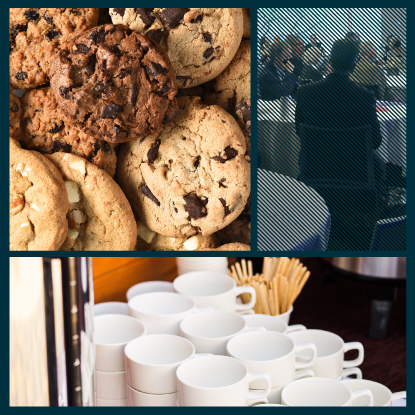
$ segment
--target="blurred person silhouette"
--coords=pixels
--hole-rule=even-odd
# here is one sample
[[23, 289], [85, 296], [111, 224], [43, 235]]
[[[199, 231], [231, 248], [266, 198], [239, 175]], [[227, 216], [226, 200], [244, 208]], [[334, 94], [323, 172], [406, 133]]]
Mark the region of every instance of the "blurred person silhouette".
[[306, 80], [319, 81], [323, 79], [322, 73], [318, 70], [317, 65], [319, 63], [321, 56], [321, 50], [316, 47], [308, 48], [304, 55], [304, 60], [303, 58], [304, 65], [303, 70], [301, 74], [301, 79]]
[[285, 43], [288, 44], [292, 52], [292, 56], [289, 61], [291, 63], [295, 66], [293, 72], [299, 78], [301, 74], [304, 66], [303, 60], [303, 56], [305, 51], [304, 43], [300, 36], [296, 35], [288, 34], [285, 40]]

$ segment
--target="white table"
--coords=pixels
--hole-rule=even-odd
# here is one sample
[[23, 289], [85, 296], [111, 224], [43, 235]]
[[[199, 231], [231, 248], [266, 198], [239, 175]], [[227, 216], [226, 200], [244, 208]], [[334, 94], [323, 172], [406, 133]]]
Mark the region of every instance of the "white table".
[[262, 169], [258, 169], [258, 251], [323, 251], [327, 250], [331, 224], [331, 216], [323, 198], [314, 190], [302, 183], [292, 178]]

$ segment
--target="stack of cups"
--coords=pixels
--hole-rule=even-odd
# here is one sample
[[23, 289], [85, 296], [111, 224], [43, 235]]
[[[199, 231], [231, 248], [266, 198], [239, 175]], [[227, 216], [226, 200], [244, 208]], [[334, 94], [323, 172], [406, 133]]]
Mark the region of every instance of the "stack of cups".
[[226, 257], [180, 257], [176, 258], [177, 270], [179, 276], [185, 273], [196, 271], [212, 271], [219, 272], [223, 273], [227, 275], [228, 271], [228, 263]]
[[110, 314], [106, 315], [101, 315], [94, 318], [96, 355], [94, 383], [96, 396], [96, 402], [97, 406], [127, 406], [126, 375], [125, 367], [124, 348], [129, 342], [146, 334], [146, 328], [141, 322], [129, 316], [118, 314]]

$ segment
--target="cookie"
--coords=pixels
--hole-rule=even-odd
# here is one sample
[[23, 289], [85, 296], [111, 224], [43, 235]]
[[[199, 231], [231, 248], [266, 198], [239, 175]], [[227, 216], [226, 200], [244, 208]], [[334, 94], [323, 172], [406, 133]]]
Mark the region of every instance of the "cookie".
[[231, 243], [220, 246], [219, 248], [212, 249], [212, 248], [199, 249], [199, 251], [249, 251], [251, 250], [250, 245], [239, 243]]
[[50, 154], [61, 151], [67, 153], [71, 153], [85, 158], [94, 164], [103, 169], [113, 178], [116, 166], [116, 154], [111, 144], [104, 140], [98, 139], [86, 133], [77, 125], [70, 125], [68, 120], [57, 106], [57, 103], [50, 87], [28, 91], [24, 94], [21, 101], [22, 105], [22, 134], [20, 142], [23, 147], [29, 149], [34, 149], [41, 152]]
[[220, 245], [215, 235], [205, 236], [198, 234], [190, 237], [174, 238], [161, 235], [154, 232], [147, 228], [145, 225], [138, 221], [137, 226], [137, 230], [138, 236], [135, 250], [140, 251], [191, 251], [204, 248], [214, 248]]
[[244, 40], [241, 44], [234, 58], [227, 68], [217, 77], [213, 86], [213, 92], [205, 94], [204, 102], [209, 105], [219, 105], [231, 114], [235, 116], [236, 106], [242, 101], [251, 97], [251, 61], [250, 57], [251, 53], [250, 40]]
[[250, 240], [250, 219], [249, 215], [241, 214], [240, 216], [227, 226], [219, 231], [215, 235], [218, 240], [220, 245], [232, 243], [240, 243], [249, 245], [251, 241]]
[[113, 143], [123, 142], [155, 132], [175, 118], [178, 112], [175, 96], [177, 92], [175, 74], [166, 53], [157, 43], [137, 32], [133, 32], [125, 26], [108, 24], [80, 34], [73, 40], [63, 45], [59, 54], [52, 64], [50, 72], [51, 86], [59, 107], [72, 123], [80, 125], [86, 133]]
[[155, 232], [166, 236], [177, 237], [191, 236], [197, 233], [208, 236], [223, 228], [239, 216], [245, 205], [250, 192], [250, 164], [245, 156], [246, 146], [244, 137], [234, 118], [220, 107], [204, 105], [198, 97], [180, 97], [178, 101], [180, 112], [173, 124], [162, 129], [159, 133], [122, 145], [117, 166], [117, 179], [130, 202], [135, 213], [148, 228]]
[[76, 155], [63, 153], [55, 153], [47, 156], [57, 167], [65, 182], [69, 203], [69, 210], [68, 215], [69, 229], [67, 237], [60, 250], [85, 251], [106, 250], [110, 251], [119, 250], [133, 250], [137, 239], [137, 232], [136, 223], [130, 206], [125, 196], [119, 187], [109, 175], [95, 165]]
[[52, 250], [58, 250], [63, 243], [68, 232], [68, 223], [66, 217], [69, 205], [64, 182], [57, 168], [44, 156], [36, 152], [22, 149], [16, 140], [10, 139], [10, 187], [9, 191], [10, 215], [10, 250], [15, 251]]
[[20, 99], [16, 95], [12, 94], [14, 93], [10, 85], [9, 98], [9, 135], [14, 138], [19, 139], [21, 131], [20, 125], [21, 107]]
[[10, 44], [10, 82], [15, 89], [31, 89], [49, 82], [48, 77], [50, 66], [62, 44], [76, 34], [96, 26], [98, 19], [99, 13], [97, 8], [10, 8], [9, 32]]
[[179, 88], [193, 87], [213, 79], [225, 69], [231, 61], [239, 46], [243, 31], [243, 24], [242, 9], [237, 8], [111, 8], [110, 13], [113, 23], [125, 25], [156, 40], [167, 52], [175, 71]]
[[247, 153], [250, 155], [251, 128], [251, 99], [243, 100], [243, 101], [237, 105], [236, 110], [237, 121], [245, 137], [246, 141], [247, 149]]
[[251, 28], [250, 9], [248, 8], [244, 8], [242, 9], [243, 15], [243, 34], [242, 38], [245, 39], [249, 39], [251, 36]]

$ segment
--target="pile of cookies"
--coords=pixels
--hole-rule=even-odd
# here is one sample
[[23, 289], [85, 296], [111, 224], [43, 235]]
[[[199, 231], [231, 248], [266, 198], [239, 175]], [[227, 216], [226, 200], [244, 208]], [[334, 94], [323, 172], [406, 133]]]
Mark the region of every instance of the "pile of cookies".
[[94, 8], [11, 8], [10, 13], [10, 250], [250, 250], [250, 20], [249, 9], [225, 8], [123, 8], [98, 9]]

